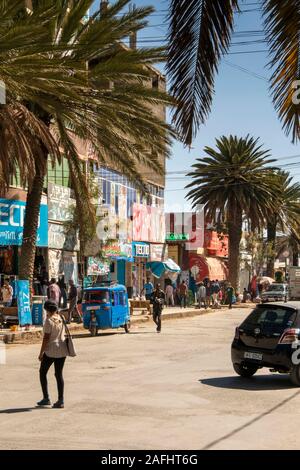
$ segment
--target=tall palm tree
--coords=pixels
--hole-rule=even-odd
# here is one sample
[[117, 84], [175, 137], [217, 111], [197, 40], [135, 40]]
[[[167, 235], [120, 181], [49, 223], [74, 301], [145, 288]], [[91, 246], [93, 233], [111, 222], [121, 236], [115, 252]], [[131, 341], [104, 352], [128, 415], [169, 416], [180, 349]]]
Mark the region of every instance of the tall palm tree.
[[[178, 102], [178, 107], [175, 112], [174, 121], [183, 141], [189, 146], [200, 125], [205, 122], [211, 109], [215, 79], [221, 59], [228, 51], [234, 26], [234, 14], [243, 4], [242, 0], [170, 0], [170, 17], [168, 70], [171, 83], [171, 92]], [[292, 98], [300, 87], [294, 82], [300, 79], [300, 27], [299, 0], [261, 0], [263, 22], [270, 53], [269, 65], [271, 70], [270, 87], [275, 108], [287, 134], [291, 133], [294, 143], [300, 139], [300, 103]]]
[[[137, 169], [139, 164], [157, 171], [162, 170], [158, 157], [163, 153], [168, 154], [171, 129], [153, 110], [152, 106], [170, 104], [171, 100], [166, 94], [144, 85], [151, 77], [151, 65], [165, 59], [162, 49], [144, 49], [132, 50], [122, 44], [125, 39], [146, 25], [146, 18], [153, 8], [142, 8], [123, 14], [122, 10], [130, 0], [118, 0], [105, 12], [97, 12], [87, 21], [82, 21], [94, 0], [32, 0], [33, 10], [29, 13], [19, 0], [0, 0], [0, 79], [6, 84], [7, 104], [0, 107], [0, 141], [5, 143], [0, 152], [0, 174], [7, 186], [10, 180], [1, 170], [8, 164], [10, 172], [14, 171], [14, 164], [24, 169], [23, 178], [28, 184], [27, 207], [24, 224], [24, 236], [18, 274], [24, 279], [32, 278], [33, 273], [39, 210], [49, 154], [53, 160], [62, 154], [67, 157], [79, 211], [88, 211], [86, 204], [88, 188], [85, 176], [82, 172], [79, 156], [74, 137], [90, 142], [95, 157], [101, 164], [112, 164], [145, 191], [143, 176]], [[13, 152], [14, 148], [20, 149], [16, 156]], [[15, 142], [15, 147], [10, 146], [9, 142]]]
[[228, 228], [229, 246], [229, 279], [234, 287], [238, 289], [239, 279], [239, 262], [240, 244], [242, 235], [243, 215], [249, 219], [253, 228], [264, 222], [267, 212], [273, 209], [273, 199], [277, 189], [276, 182], [270, 175], [270, 165], [275, 161], [269, 158], [269, 154], [253, 137], [239, 138], [235, 136], [223, 137], [216, 140], [216, 148], [205, 147], [204, 151], [206, 156], [200, 159], [193, 165], [194, 171], [189, 174], [194, 180], [186, 187], [191, 188], [188, 197], [195, 207], [199, 204], [204, 205], [207, 216], [211, 219], [225, 219]]
[[293, 178], [288, 172], [282, 171], [273, 172], [273, 178], [277, 179], [278, 191], [274, 199], [275, 211], [268, 214], [267, 219], [267, 239], [272, 255], [268, 257], [267, 264], [267, 275], [274, 278], [274, 266], [276, 255], [276, 236], [278, 230], [285, 233], [289, 233], [289, 239], [294, 249], [297, 245], [296, 238], [297, 240], [296, 234], [299, 229], [300, 211], [300, 183], [292, 183]]

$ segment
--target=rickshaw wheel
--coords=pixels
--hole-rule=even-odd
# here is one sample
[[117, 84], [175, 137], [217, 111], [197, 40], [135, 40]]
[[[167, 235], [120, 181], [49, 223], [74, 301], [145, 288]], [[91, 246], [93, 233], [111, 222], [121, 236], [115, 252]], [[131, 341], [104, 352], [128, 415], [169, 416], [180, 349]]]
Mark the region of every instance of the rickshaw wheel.
[[126, 333], [130, 333], [130, 325], [131, 327], [130, 322], [129, 320], [124, 326], [125, 331]]
[[92, 326], [90, 329], [91, 336], [97, 336], [98, 332], [98, 328], [96, 326]]

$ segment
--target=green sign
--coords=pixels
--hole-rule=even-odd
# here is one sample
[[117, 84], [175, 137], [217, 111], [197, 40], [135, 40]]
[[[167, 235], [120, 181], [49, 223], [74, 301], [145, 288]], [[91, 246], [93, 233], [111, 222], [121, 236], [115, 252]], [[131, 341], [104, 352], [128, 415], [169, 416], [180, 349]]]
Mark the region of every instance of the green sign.
[[183, 233], [167, 233], [166, 236], [166, 240], [169, 241], [188, 241], [189, 239], [189, 234]]

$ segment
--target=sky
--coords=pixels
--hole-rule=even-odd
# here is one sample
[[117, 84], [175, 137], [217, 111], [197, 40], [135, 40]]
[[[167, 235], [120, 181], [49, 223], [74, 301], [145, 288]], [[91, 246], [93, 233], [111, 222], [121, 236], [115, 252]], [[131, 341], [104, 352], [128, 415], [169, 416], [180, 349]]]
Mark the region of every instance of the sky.
[[[269, 91], [268, 79], [270, 72], [267, 67], [268, 59], [266, 43], [251, 43], [251, 41], [263, 40], [261, 12], [259, 2], [252, 0], [246, 0], [240, 4], [242, 12], [236, 16], [235, 31], [229, 53], [222, 61], [216, 81], [215, 88], [215, 94], [211, 114], [205, 125], [200, 128], [191, 150], [187, 149], [180, 142], [175, 142], [172, 148], [172, 157], [167, 163], [166, 190], [165, 195], [166, 211], [177, 212], [190, 209], [190, 205], [185, 198], [187, 191], [184, 186], [190, 181], [185, 175], [197, 159], [204, 156], [203, 150], [205, 146], [215, 146], [215, 139], [223, 135], [233, 134], [243, 138], [248, 134], [260, 139], [260, 141], [273, 157], [278, 159], [279, 165], [291, 165], [290, 172], [300, 182], [300, 152], [299, 145], [292, 144], [291, 139], [285, 135], [273, 106]], [[167, 20], [168, 0], [136, 0], [132, 3], [138, 6], [155, 6], [156, 12], [149, 17], [149, 26], [139, 33], [138, 40], [138, 47], [165, 45], [167, 33]], [[288, 166], [282, 167], [288, 170]]]

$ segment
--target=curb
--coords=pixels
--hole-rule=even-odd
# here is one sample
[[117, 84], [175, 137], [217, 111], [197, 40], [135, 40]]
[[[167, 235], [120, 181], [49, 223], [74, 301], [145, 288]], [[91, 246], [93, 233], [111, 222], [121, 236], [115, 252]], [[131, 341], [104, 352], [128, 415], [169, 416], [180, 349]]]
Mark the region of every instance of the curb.
[[[7, 344], [29, 344], [40, 343], [43, 336], [43, 332], [42, 328], [31, 331], [27, 331], [0, 333], [0, 340]], [[183, 309], [183, 311], [175, 312], [170, 313], [166, 312], [162, 314], [162, 320], [165, 321], [176, 319], [193, 317], [200, 316], [219, 311], [227, 309], [226, 306], [223, 306], [219, 309], [214, 309], [210, 308], [206, 310], [204, 309]], [[140, 324], [147, 323], [152, 320], [152, 315], [146, 314], [139, 318], [131, 317], [131, 324], [136, 325]], [[81, 324], [77, 325], [76, 324], [69, 327], [70, 332], [74, 334], [86, 332], [87, 330], [83, 328]], [[233, 309], [238, 308], [252, 308], [252, 304], [249, 304], [241, 306], [233, 306]]]

